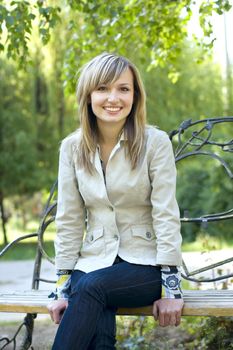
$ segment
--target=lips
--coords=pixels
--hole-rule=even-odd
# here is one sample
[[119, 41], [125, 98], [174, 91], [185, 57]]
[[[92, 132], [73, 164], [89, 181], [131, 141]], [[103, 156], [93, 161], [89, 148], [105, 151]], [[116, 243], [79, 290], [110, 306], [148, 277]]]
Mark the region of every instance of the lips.
[[105, 111], [106, 110], [108, 112], [114, 113], [118, 112], [123, 108], [121, 107], [115, 107], [105, 106], [107, 107], [103, 107]]

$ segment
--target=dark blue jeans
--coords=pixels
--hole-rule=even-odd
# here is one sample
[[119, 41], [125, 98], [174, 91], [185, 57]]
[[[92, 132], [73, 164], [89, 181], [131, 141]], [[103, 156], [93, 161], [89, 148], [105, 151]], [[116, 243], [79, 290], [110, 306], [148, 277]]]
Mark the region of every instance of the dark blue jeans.
[[131, 264], [120, 259], [111, 266], [88, 273], [77, 270], [72, 273], [71, 280], [71, 295], [69, 300], [69, 304], [63, 316], [56, 335], [52, 350], [111, 350], [115, 349], [115, 336], [116, 332], [115, 319], [116, 312], [118, 307], [137, 307], [149, 305], [161, 298], [161, 276], [160, 267], [149, 266], [145, 265]]

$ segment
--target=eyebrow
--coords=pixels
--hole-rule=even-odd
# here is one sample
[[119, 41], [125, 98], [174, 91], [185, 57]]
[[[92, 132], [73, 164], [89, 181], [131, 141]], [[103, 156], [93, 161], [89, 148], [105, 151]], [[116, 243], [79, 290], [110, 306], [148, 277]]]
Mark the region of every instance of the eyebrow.
[[[129, 86], [133, 85], [133, 84], [125, 82], [124, 84], [124, 82], [122, 83], [117, 84], [120, 86]], [[108, 83], [102, 83], [100, 84], [99, 85], [99, 86], [106, 85], [112, 85]]]
[[125, 85], [129, 85], [130, 87], [131, 83], [121, 83], [119, 84], [120, 86]]

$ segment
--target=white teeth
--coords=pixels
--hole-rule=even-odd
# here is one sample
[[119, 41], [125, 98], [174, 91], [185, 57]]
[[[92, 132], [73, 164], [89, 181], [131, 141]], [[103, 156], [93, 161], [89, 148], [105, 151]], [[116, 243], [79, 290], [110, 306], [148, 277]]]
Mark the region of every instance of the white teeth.
[[118, 107], [105, 107], [104, 109], [111, 112], [116, 112], [120, 110], [122, 108]]

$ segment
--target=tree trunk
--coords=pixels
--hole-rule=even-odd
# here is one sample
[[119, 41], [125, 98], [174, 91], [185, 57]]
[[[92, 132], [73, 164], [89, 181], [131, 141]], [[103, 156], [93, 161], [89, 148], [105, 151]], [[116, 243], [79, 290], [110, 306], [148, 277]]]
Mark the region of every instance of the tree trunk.
[[2, 222], [2, 229], [3, 233], [4, 245], [7, 245], [8, 244], [6, 228], [6, 224], [7, 220], [5, 215], [3, 199], [5, 198], [3, 198], [3, 194], [0, 190], [0, 210]]
[[60, 73], [57, 79], [58, 81], [58, 94], [59, 98], [58, 111], [58, 123], [59, 137], [61, 140], [64, 136], [64, 121], [65, 107], [64, 90], [62, 83], [61, 77], [61, 73], [59, 72]]

